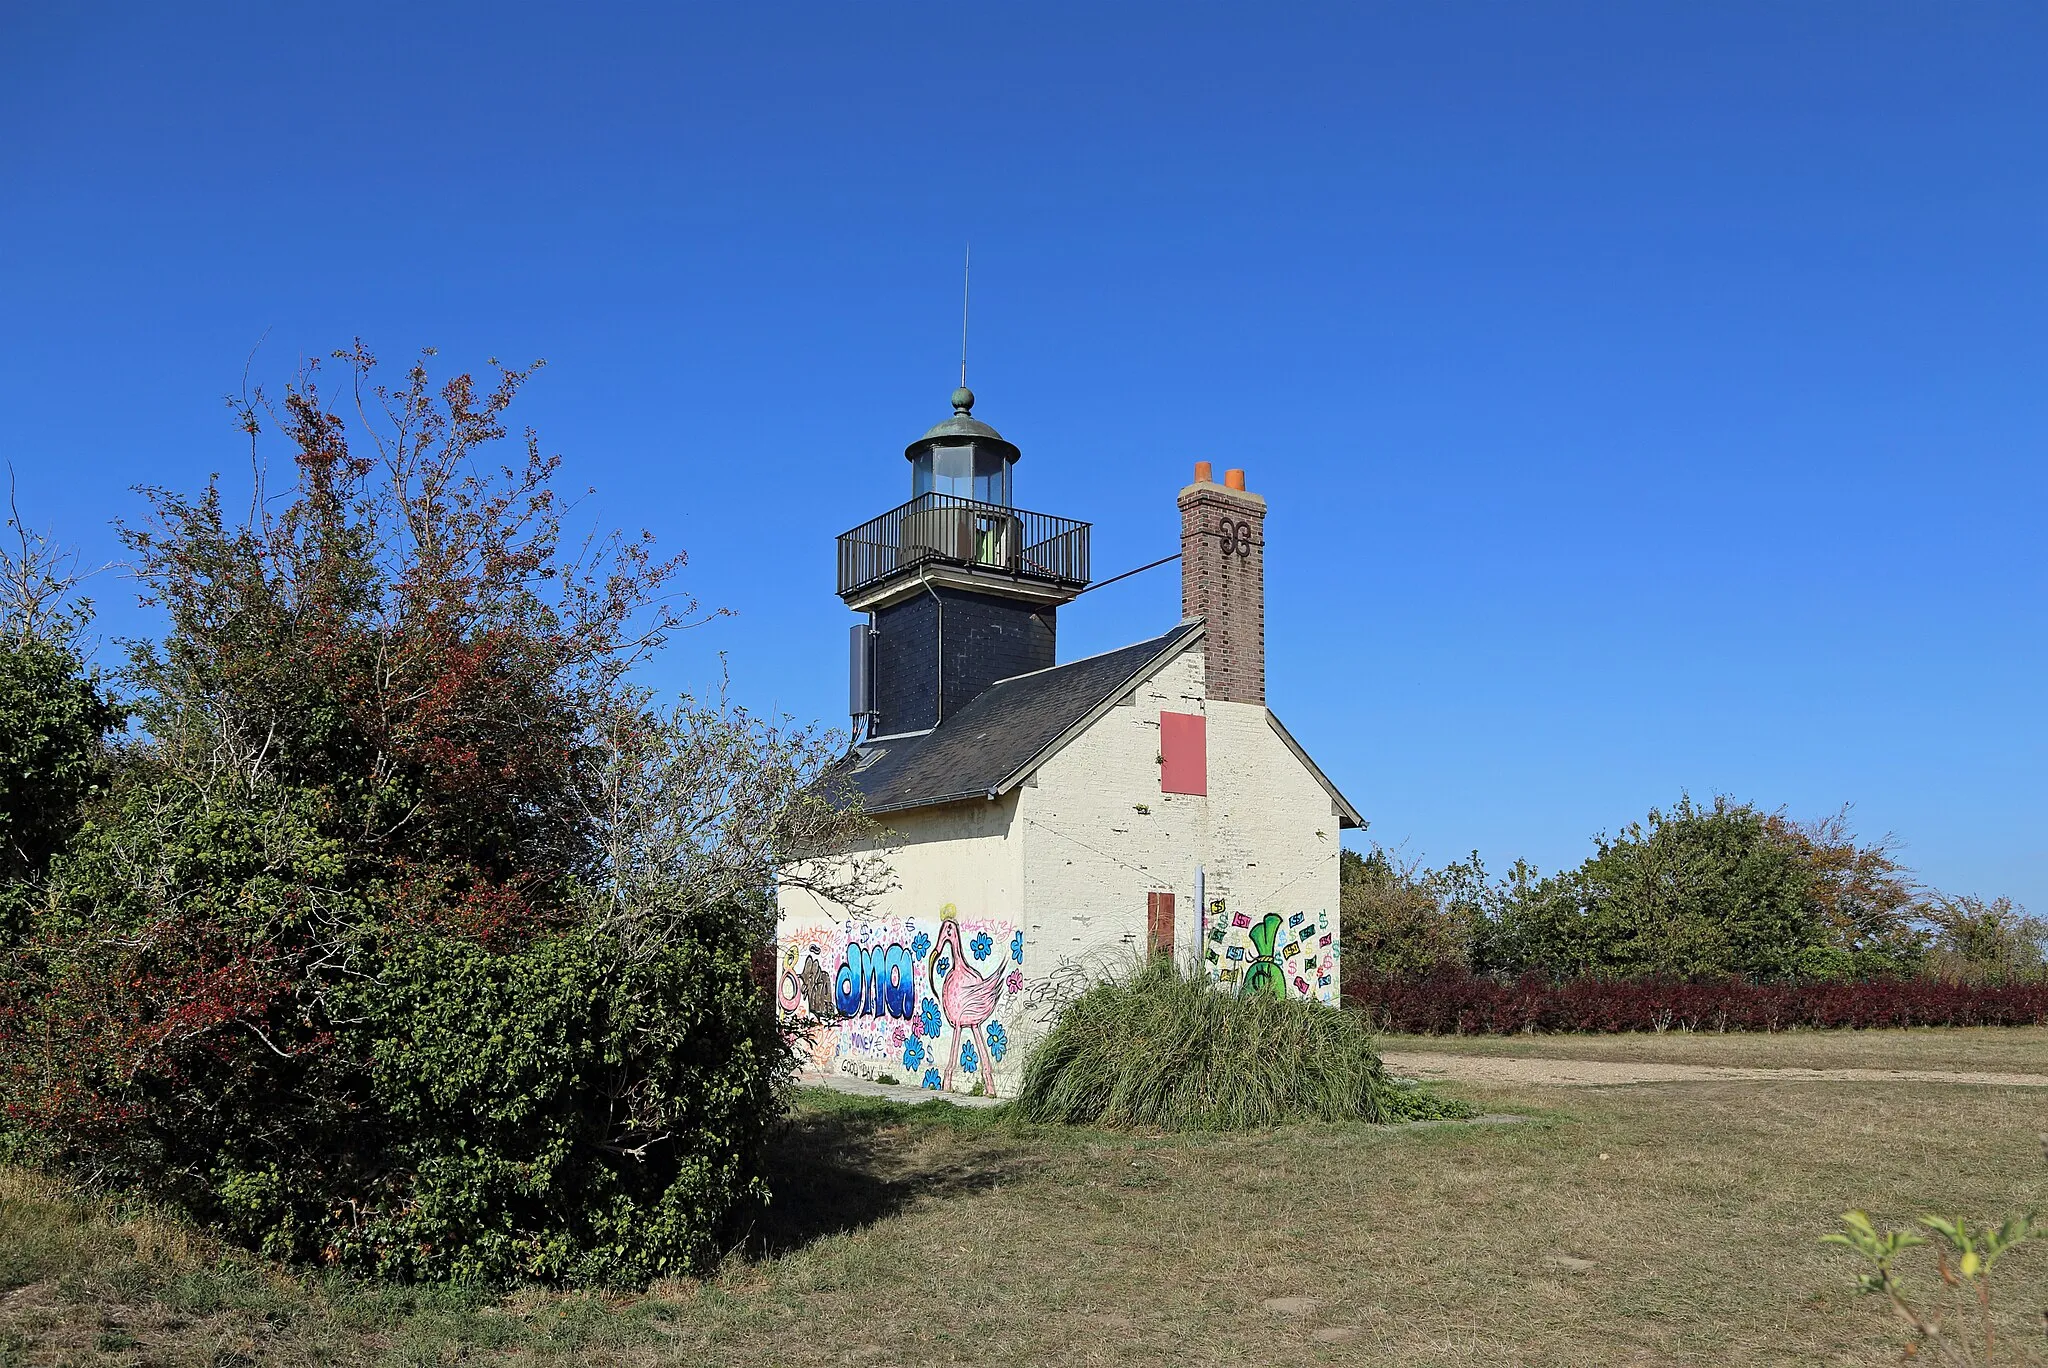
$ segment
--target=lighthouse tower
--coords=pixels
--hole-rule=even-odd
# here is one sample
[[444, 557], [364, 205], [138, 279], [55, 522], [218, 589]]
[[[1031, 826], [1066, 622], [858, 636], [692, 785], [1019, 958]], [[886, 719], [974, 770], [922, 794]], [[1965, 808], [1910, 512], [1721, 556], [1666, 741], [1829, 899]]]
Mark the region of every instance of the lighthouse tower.
[[838, 593], [848, 606], [868, 618], [851, 632], [850, 707], [856, 727], [870, 739], [930, 731], [1000, 680], [1050, 667], [1055, 663], [1056, 612], [1089, 582], [1089, 524], [1017, 508], [1012, 493], [1020, 450], [972, 413], [976, 396], [963, 386], [952, 394], [953, 414], [909, 445], [910, 500], [838, 537]]

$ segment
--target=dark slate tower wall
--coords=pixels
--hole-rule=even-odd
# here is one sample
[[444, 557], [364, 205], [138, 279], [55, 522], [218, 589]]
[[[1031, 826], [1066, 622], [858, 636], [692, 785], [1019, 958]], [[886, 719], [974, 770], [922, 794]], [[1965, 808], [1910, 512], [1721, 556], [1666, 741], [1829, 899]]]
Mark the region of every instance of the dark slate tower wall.
[[929, 594], [920, 594], [879, 610], [876, 615], [877, 636], [874, 641], [872, 734], [884, 735], [928, 729], [935, 724], [937, 701], [937, 637], [938, 603]]
[[944, 715], [955, 713], [998, 680], [1049, 667], [1055, 663], [1055, 608], [981, 593], [940, 590], [945, 603], [942, 626], [944, 666]]
[[997, 680], [1050, 667], [1055, 663], [1056, 624], [1054, 607], [937, 585], [931, 590], [878, 611], [875, 647], [875, 735], [925, 730], [966, 705]]

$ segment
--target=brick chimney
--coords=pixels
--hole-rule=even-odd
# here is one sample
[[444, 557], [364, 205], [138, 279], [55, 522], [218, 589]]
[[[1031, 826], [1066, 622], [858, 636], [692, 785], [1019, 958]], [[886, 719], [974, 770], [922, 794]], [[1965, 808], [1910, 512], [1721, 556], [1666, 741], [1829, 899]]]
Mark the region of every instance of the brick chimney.
[[1265, 704], [1264, 614], [1264, 499], [1246, 491], [1242, 469], [1227, 470], [1223, 485], [1213, 482], [1211, 462], [1196, 462], [1194, 481], [1177, 496], [1182, 520], [1183, 614], [1206, 620], [1206, 696], [1215, 700]]

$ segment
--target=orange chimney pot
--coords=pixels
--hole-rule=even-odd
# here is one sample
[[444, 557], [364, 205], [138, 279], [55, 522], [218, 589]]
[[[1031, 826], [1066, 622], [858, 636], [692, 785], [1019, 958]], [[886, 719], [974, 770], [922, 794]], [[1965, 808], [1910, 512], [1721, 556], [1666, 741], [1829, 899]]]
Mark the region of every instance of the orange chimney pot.
[[1194, 483], [1213, 483], [1213, 470], [1212, 463], [1208, 461], [1196, 461], [1194, 465]]
[[1245, 491], [1246, 487], [1245, 473], [1243, 469], [1231, 469], [1226, 471], [1225, 478], [1225, 484], [1230, 489], [1238, 491]]

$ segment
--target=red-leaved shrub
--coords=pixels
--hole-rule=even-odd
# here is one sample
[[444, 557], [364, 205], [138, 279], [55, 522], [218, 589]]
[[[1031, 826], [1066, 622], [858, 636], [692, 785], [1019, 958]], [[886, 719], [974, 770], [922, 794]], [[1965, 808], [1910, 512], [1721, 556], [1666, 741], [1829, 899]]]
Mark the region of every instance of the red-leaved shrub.
[[1899, 979], [1801, 984], [1754, 984], [1739, 978], [1707, 982], [1649, 978], [1619, 979], [1579, 978], [1556, 982], [1537, 974], [1509, 982], [1457, 971], [1417, 977], [1385, 977], [1359, 973], [1344, 978], [1344, 1003], [1389, 1031], [1424, 1034], [1509, 1034], [1525, 1032], [1610, 1032], [1675, 1029], [1702, 1031], [1929, 1026], [2018, 1026], [2048, 1023], [2048, 982], [1970, 984], [1928, 979]]

